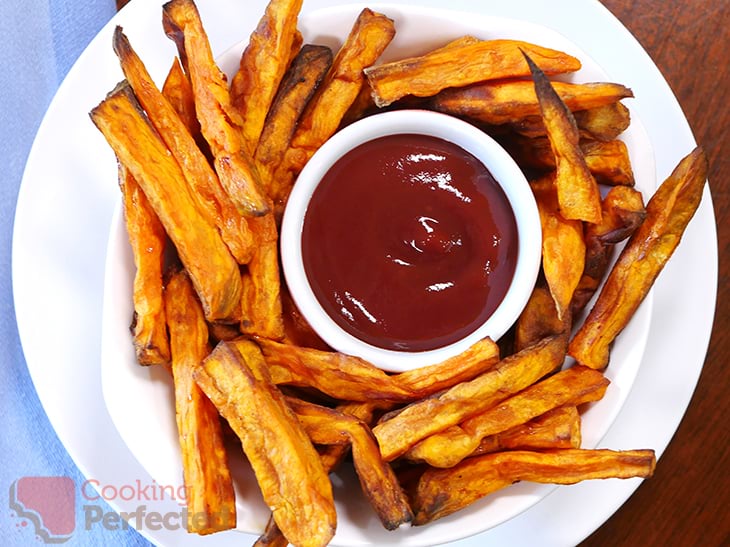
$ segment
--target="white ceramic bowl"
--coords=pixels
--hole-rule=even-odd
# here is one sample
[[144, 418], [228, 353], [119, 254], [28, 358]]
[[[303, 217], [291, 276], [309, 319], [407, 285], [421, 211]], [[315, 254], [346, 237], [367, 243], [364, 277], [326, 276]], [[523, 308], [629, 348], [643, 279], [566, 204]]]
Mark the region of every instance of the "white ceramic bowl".
[[[495, 340], [502, 336], [516, 320], [527, 301], [534, 286], [539, 269], [541, 256], [541, 230], [538, 212], [534, 198], [525, 176], [511, 157], [494, 139], [469, 123], [445, 114], [422, 110], [403, 110], [377, 114], [360, 120], [339, 131], [316, 152], [301, 172], [286, 205], [281, 228], [281, 250], [284, 275], [293, 298], [300, 311], [325, 342], [338, 351], [360, 357], [388, 371], [400, 372], [440, 362], [463, 351], [480, 339], [488, 336]], [[475, 156], [491, 173], [502, 189], [513, 211], [516, 221], [519, 250], [513, 279], [502, 302], [489, 318], [468, 335], [449, 345], [426, 351], [401, 351], [381, 348], [362, 341], [339, 326], [321, 305], [309, 284], [302, 257], [302, 228], [310, 199], [322, 178], [338, 159], [359, 145], [377, 138], [396, 134], [418, 134], [437, 137], [455, 144]]]

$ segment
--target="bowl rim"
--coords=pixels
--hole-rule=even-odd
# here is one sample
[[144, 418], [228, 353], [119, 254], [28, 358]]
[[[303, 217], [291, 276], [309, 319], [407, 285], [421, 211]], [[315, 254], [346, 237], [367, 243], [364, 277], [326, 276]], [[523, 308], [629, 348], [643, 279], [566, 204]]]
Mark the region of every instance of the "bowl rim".
[[[319, 148], [301, 171], [285, 206], [280, 233], [280, 250], [283, 273], [291, 296], [299, 310], [318, 335], [335, 350], [361, 358], [388, 372], [402, 372], [441, 362], [462, 352], [478, 341], [488, 336], [496, 341], [512, 326], [527, 303], [536, 282], [541, 262], [542, 233], [536, 201], [524, 173], [502, 146], [485, 132], [468, 122], [447, 114], [421, 109], [406, 109], [373, 114], [341, 129]], [[448, 345], [425, 351], [401, 351], [383, 348], [364, 342], [338, 325], [321, 306], [309, 283], [303, 263], [301, 245], [303, 224], [310, 198], [324, 175], [339, 158], [360, 144], [389, 135], [414, 133], [433, 136], [454, 143], [473, 155], [485, 165], [504, 192], [515, 216], [519, 248], [513, 279], [500, 305], [488, 319], [468, 335]]]

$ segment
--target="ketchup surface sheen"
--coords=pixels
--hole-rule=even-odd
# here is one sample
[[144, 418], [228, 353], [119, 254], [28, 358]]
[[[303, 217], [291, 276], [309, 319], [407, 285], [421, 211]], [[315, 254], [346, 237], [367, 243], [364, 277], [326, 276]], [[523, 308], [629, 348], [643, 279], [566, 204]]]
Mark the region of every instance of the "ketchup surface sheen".
[[302, 241], [304, 268], [315, 295], [327, 313], [350, 334], [374, 346], [394, 350], [421, 351], [443, 347], [472, 333], [491, 315], [503, 299], [513, 278], [518, 251], [518, 238], [514, 214], [500, 186], [480, 161], [458, 146], [439, 138], [410, 133], [378, 138], [353, 149], [335, 163], [314, 191], [304, 219]]

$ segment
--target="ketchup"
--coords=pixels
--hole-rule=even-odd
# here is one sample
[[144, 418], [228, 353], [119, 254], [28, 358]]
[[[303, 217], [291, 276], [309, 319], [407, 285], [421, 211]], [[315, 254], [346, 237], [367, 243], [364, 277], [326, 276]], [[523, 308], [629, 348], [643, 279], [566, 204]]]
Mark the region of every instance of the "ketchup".
[[472, 333], [494, 312], [505, 296], [514, 274], [518, 251], [517, 229], [513, 211], [500, 186], [480, 161], [457, 145], [432, 136], [399, 134], [373, 139], [348, 152], [330, 168], [312, 195], [303, 223], [302, 246], [305, 271], [316, 298], [333, 320], [352, 335], [372, 345], [393, 350], [423, 351], [446, 346]]

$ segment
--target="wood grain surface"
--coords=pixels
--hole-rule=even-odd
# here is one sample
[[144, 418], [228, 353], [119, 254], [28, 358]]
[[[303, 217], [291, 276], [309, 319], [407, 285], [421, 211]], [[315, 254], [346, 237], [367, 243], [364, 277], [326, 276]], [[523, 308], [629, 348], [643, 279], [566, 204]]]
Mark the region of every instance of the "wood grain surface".
[[730, 430], [729, 424], [730, 350], [730, 309], [727, 279], [730, 275], [730, 150], [728, 142], [730, 119], [727, 91], [730, 86], [730, 71], [727, 66], [727, 52], [730, 45], [730, 1], [723, 0], [602, 0], [603, 4], [630, 30], [650, 55], [670, 85], [684, 111], [698, 143], [704, 147], [710, 163], [709, 181], [718, 228], [720, 265], [719, 270], [718, 302], [709, 349], [700, 379], [683, 421], [659, 462], [654, 477], [644, 482], [635, 493], [608, 521], [583, 543], [581, 547], [624, 546], [717, 546], [730, 544]]
[[[730, 152], [728, 128], [730, 124], [730, 73], [727, 54], [730, 47], [730, 0], [601, 0], [604, 5], [630, 30], [647, 51], [668, 81], [685, 113], [698, 143], [703, 146], [710, 162], [709, 180], [718, 228], [720, 265], [717, 309], [707, 358], [692, 401], [678, 430], [660, 460], [654, 478], [644, 482], [630, 499], [601, 527], [582, 543], [580, 547], [661, 546], [730, 546], [730, 405], [727, 391], [730, 387], [730, 337], [727, 330], [730, 325], [730, 293], [726, 281], [730, 275]], [[117, 0], [119, 8], [129, 0]]]

